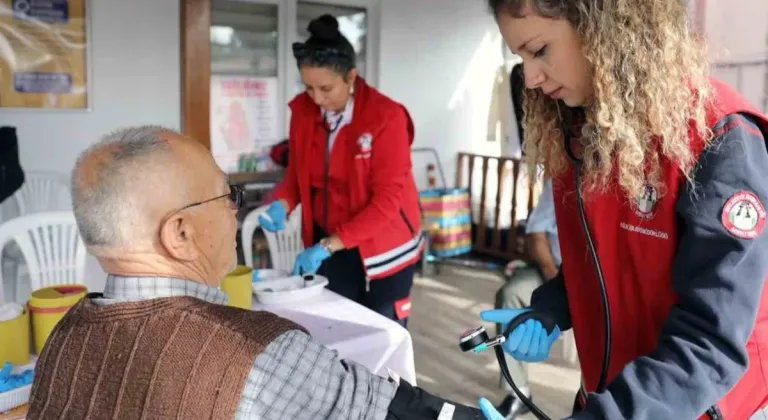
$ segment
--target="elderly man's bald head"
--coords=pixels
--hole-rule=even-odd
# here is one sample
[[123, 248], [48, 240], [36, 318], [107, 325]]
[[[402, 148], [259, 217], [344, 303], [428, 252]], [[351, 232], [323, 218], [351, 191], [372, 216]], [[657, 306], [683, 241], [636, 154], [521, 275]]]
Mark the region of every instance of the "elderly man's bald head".
[[179, 207], [189, 196], [193, 181], [184, 175], [192, 170], [189, 166], [201, 165], [201, 159], [205, 159], [207, 152], [200, 144], [171, 130], [156, 126], [143, 126], [122, 129], [106, 136], [88, 149], [79, 158], [72, 173], [72, 195], [74, 212], [84, 241], [88, 246], [111, 248], [129, 246], [153, 240], [161, 216]]

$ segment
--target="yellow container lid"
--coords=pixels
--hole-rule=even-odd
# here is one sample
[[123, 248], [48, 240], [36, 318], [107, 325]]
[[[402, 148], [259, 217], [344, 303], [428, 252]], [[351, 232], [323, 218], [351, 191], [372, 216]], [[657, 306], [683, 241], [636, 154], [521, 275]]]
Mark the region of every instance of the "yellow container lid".
[[243, 265], [237, 265], [235, 269], [229, 273], [226, 277], [235, 277], [250, 274], [253, 270], [253, 269], [247, 266]]
[[29, 305], [33, 308], [55, 308], [73, 306], [83, 298], [87, 293], [87, 288], [81, 284], [66, 284], [47, 287], [33, 291], [29, 299]]

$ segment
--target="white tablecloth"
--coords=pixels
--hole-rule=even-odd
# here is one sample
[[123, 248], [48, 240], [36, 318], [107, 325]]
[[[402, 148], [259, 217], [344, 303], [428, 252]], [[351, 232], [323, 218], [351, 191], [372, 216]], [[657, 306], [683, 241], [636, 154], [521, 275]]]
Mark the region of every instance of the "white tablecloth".
[[397, 323], [325, 288], [318, 298], [286, 305], [266, 305], [256, 302], [255, 295], [253, 309], [270, 311], [298, 323], [306, 328], [316, 341], [332, 349], [337, 350], [341, 358], [357, 362], [380, 376], [387, 377], [389, 368], [416, 387], [416, 380], [412, 341], [409, 332]]

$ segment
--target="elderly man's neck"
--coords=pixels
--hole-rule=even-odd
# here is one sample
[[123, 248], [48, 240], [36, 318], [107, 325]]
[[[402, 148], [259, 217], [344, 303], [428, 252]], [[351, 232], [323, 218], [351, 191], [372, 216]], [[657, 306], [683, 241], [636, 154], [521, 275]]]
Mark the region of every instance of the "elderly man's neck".
[[207, 269], [193, 264], [184, 264], [153, 252], [132, 251], [123, 249], [99, 249], [89, 248], [89, 252], [98, 260], [105, 273], [128, 277], [141, 277], [150, 276], [180, 278], [193, 281], [215, 287], [219, 285], [222, 279], [218, 278]]

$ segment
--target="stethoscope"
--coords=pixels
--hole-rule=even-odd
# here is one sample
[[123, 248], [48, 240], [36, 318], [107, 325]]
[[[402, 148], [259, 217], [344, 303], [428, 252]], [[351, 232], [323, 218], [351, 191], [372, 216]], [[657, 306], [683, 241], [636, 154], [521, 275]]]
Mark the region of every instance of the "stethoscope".
[[[501, 335], [491, 339], [483, 326], [467, 331], [461, 336], [459, 346], [463, 352], [471, 351], [479, 353], [489, 348], [493, 347], [503, 376], [518, 397], [539, 420], [552, 420], [540, 410], [516, 385], [510, 374], [501, 345], [516, 327], [531, 319], [538, 320], [550, 335], [554, 329], [556, 324], [551, 314], [534, 311], [529, 311], [519, 315], [508, 324]], [[582, 230], [584, 232], [593, 263], [595, 267], [600, 286], [604, 318], [604, 330], [605, 334], [603, 366], [597, 388], [598, 393], [604, 391], [610, 361], [611, 325], [611, 319], [605, 282], [601, 266], [587, 221], [584, 208], [581, 190], [581, 176], [582, 160], [572, 151], [572, 137], [568, 126], [561, 113], [559, 100], [556, 105], [566, 153], [575, 168], [575, 180], [577, 201]]]

